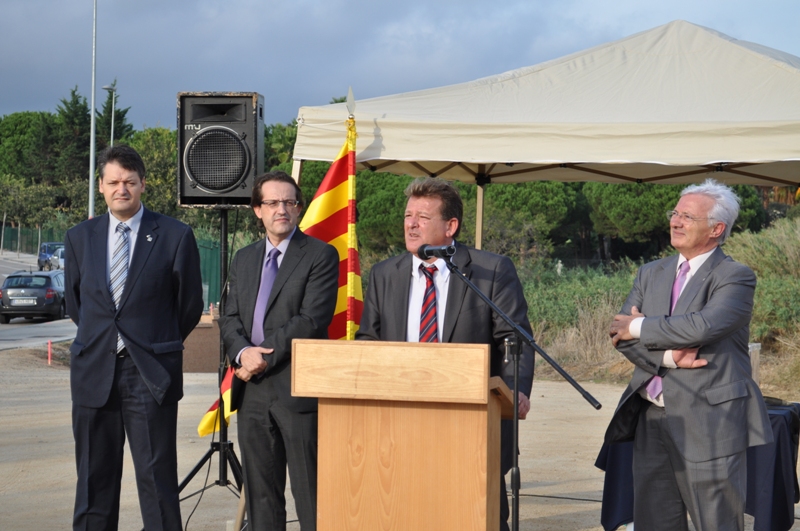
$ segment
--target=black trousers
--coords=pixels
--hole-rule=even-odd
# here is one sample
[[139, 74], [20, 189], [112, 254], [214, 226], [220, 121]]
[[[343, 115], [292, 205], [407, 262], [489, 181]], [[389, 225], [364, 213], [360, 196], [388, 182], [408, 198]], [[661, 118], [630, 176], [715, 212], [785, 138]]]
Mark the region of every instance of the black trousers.
[[178, 404], [159, 405], [154, 399], [130, 357], [118, 357], [111, 395], [107, 403], [101, 408], [89, 408], [73, 404], [72, 416], [78, 477], [73, 522], [74, 531], [115, 531], [118, 526], [124, 445], [127, 435], [134, 464], [142, 519], [146, 531], [178, 531], [182, 528], [179, 502], [176, 441]]
[[287, 464], [291, 483], [291, 488], [300, 525], [302, 531], [314, 531], [316, 527], [317, 483], [317, 453], [318, 415], [316, 411], [301, 413], [290, 411], [281, 404], [267, 380], [247, 383], [242, 403], [237, 415], [239, 442], [241, 451], [248, 519], [252, 529], [260, 531], [282, 531], [286, 529], [285, 493]]

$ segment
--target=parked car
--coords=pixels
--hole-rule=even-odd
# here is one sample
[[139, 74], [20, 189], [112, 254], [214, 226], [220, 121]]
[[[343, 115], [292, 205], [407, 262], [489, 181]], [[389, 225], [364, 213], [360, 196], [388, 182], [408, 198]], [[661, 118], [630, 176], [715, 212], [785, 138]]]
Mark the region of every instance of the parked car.
[[66, 308], [64, 297], [65, 280], [63, 270], [42, 272], [18, 271], [7, 276], [0, 290], [0, 323], [8, 324], [11, 319], [23, 316], [28, 318], [39, 317], [45, 317], [52, 320], [65, 318]]
[[63, 247], [56, 250], [53, 254], [48, 264], [45, 265], [45, 270], [64, 270], [64, 254], [65, 250]]
[[64, 247], [64, 244], [60, 242], [47, 242], [41, 244], [39, 251], [37, 262], [39, 271], [43, 270], [47, 267], [49, 267], [51, 257], [56, 250]]

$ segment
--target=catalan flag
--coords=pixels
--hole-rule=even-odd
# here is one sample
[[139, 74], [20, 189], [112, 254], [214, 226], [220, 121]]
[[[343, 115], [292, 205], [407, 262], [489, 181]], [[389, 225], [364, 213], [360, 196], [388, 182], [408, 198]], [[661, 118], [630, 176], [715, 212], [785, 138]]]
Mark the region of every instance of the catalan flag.
[[[220, 423], [219, 400], [218, 398], [203, 417], [198, 426], [198, 436], [203, 437], [220, 430]], [[227, 425], [229, 423], [229, 419], [233, 412], [231, 410], [231, 390], [232, 380], [234, 376], [234, 369], [229, 366], [227, 371], [220, 386], [222, 397], [224, 404], [224, 417]]]
[[339, 289], [336, 308], [332, 322], [328, 330], [329, 338], [353, 340], [359, 325], [363, 308], [363, 299], [359, 258], [356, 235], [356, 188], [355, 165], [356, 133], [355, 121], [352, 117], [347, 120], [347, 140], [320, 185], [300, 224], [300, 228], [304, 233], [329, 243], [337, 249], [340, 258], [339, 275]]
[[[340, 258], [339, 273], [339, 288], [335, 313], [328, 330], [330, 339], [354, 339], [361, 317], [363, 306], [360, 265], [356, 237], [356, 191], [355, 168], [356, 131], [354, 118], [347, 119], [347, 140], [321, 183], [300, 224], [300, 229], [307, 234], [329, 243], [337, 249]], [[217, 400], [203, 417], [198, 427], [198, 433], [201, 437], [220, 430], [219, 400]], [[234, 370], [229, 367], [220, 387], [225, 407], [224, 416], [227, 424], [232, 413], [230, 409], [230, 391]]]

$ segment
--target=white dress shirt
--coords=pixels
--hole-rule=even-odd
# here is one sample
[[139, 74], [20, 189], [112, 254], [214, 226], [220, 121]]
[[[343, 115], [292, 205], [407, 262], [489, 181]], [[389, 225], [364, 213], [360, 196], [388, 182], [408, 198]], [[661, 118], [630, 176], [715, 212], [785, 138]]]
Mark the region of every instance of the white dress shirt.
[[412, 255], [411, 286], [409, 296], [407, 327], [407, 342], [419, 342], [419, 331], [422, 305], [426, 288], [426, 277], [419, 269], [420, 264], [436, 266], [437, 270], [433, 276], [434, 285], [436, 293], [437, 327], [438, 341], [442, 341], [442, 334], [445, 316], [450, 274], [444, 259], [438, 259], [432, 264], [425, 263], [417, 255]]

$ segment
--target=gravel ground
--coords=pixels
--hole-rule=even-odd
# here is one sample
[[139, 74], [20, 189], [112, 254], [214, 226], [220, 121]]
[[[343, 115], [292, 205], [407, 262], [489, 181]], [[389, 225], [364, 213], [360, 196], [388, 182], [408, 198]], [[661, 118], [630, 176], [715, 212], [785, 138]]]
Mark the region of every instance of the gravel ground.
[[[5, 368], [0, 374], [0, 478], [0, 530], [70, 529], [75, 477], [68, 368], [57, 357], [50, 367], [42, 350], [20, 349], [0, 352], [0, 363]], [[534, 385], [531, 415], [520, 424], [521, 509], [521, 530], [601, 531], [600, 516], [603, 475], [593, 464], [602, 443], [602, 436], [622, 390], [622, 386], [588, 383], [583, 386], [604, 405], [597, 412], [566, 382], [537, 381]], [[182, 480], [209, 448], [210, 438], [199, 438], [196, 431], [198, 420], [216, 398], [216, 375], [191, 373], [185, 377], [185, 397], [180, 403], [178, 434], [179, 475]], [[208, 470], [210, 487], [198, 503], [198, 495], [181, 502], [184, 524], [194, 507], [198, 506], [188, 525], [189, 530], [225, 530], [236, 516], [238, 498], [228, 488], [212, 485], [219, 475], [216, 454], [211, 467], [203, 469], [184, 491], [184, 495], [201, 490]], [[120, 530], [142, 529], [132, 465], [128, 458], [123, 479]], [[287, 493], [290, 520], [295, 520], [291, 495]], [[229, 439], [236, 441], [236, 421], [231, 424]], [[289, 521], [289, 531], [300, 530], [297, 521]], [[752, 529], [752, 519], [747, 516], [747, 530]]]

